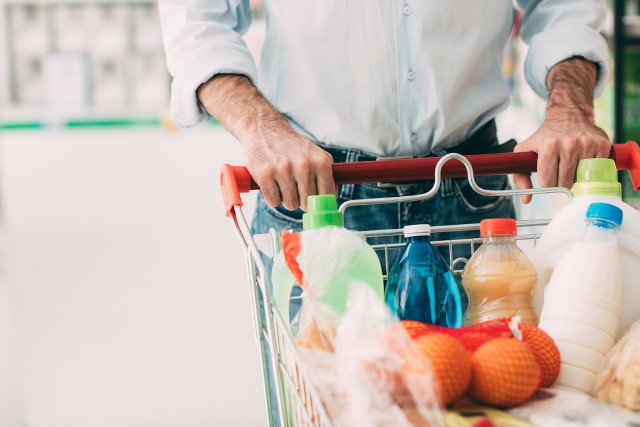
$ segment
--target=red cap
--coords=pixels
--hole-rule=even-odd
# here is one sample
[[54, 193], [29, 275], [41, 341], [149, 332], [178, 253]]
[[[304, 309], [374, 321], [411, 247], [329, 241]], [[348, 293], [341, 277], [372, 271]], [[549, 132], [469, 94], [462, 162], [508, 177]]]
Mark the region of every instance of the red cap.
[[480, 233], [482, 237], [488, 236], [503, 235], [516, 235], [517, 231], [516, 220], [509, 218], [498, 218], [496, 219], [488, 219], [480, 221]]

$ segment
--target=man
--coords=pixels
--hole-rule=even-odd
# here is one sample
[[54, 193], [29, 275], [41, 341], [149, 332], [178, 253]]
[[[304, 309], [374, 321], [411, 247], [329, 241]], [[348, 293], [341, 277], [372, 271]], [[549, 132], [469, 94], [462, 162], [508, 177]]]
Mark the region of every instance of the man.
[[[387, 186], [369, 185], [345, 185], [336, 189], [331, 173], [331, 162], [370, 160], [383, 157], [443, 155], [446, 151], [473, 154], [498, 150], [494, 117], [508, 106], [508, 95], [501, 71], [503, 50], [513, 23], [512, 0], [271, 0], [266, 3], [267, 30], [259, 73], [241, 37], [251, 23], [248, 0], [160, 0], [160, 10], [169, 69], [174, 78], [172, 88], [172, 115], [178, 125], [187, 127], [214, 116], [237, 138], [243, 147], [246, 166], [262, 190], [253, 224], [253, 232], [265, 232], [269, 227], [299, 229], [307, 195], [337, 192], [339, 202], [355, 198], [384, 197], [426, 192], [432, 183]], [[593, 97], [600, 93], [610, 78], [609, 52], [599, 32], [605, 16], [604, 0], [518, 0], [523, 12], [522, 38], [530, 45], [525, 71], [528, 82], [541, 97], [548, 98], [546, 117], [539, 130], [515, 149], [538, 152], [538, 180], [542, 186], [572, 186], [578, 159], [607, 156], [611, 145], [605, 133], [594, 124]], [[488, 217], [514, 216], [511, 200], [479, 196], [462, 180], [444, 180], [437, 196], [424, 202], [352, 208], [345, 215], [346, 226], [353, 229], [396, 228], [415, 223], [470, 223]], [[491, 190], [508, 188], [506, 177], [478, 177], [478, 184]], [[515, 184], [521, 188], [531, 187], [529, 176], [515, 176]]]
[[[267, 31], [259, 74], [241, 36], [252, 22], [247, 0], [160, 0], [160, 10], [169, 68], [174, 77], [172, 89], [172, 115], [179, 126], [191, 126], [213, 115], [242, 143], [246, 165], [262, 191], [253, 227], [259, 232], [270, 226], [297, 228], [308, 195], [337, 192], [330, 172], [332, 161], [369, 160], [379, 157], [420, 156], [459, 151], [464, 153], [490, 151], [496, 142], [492, 119], [508, 105], [508, 96], [501, 73], [502, 52], [513, 22], [512, 0], [383, 1], [377, 0], [268, 1], [266, 5]], [[574, 0], [570, 2], [519, 0], [523, 13], [522, 37], [530, 46], [525, 73], [530, 85], [541, 97], [548, 97], [547, 115], [540, 129], [515, 149], [539, 152], [538, 179], [542, 186], [571, 186], [579, 158], [608, 156], [610, 144], [605, 133], [594, 124], [592, 100], [610, 80], [609, 50], [599, 33], [605, 13], [603, 0]], [[483, 217], [508, 212], [487, 210], [496, 201], [471, 195], [459, 179], [444, 190], [461, 196], [445, 201], [448, 206], [474, 201], [461, 209], [449, 209], [456, 217], [436, 215], [414, 217], [407, 212], [390, 212], [397, 220], [378, 222], [378, 227], [394, 228], [424, 220], [467, 222], [477, 219], [464, 213], [480, 206]], [[404, 194], [424, 190], [415, 186], [379, 187], [374, 185], [339, 188], [340, 199]], [[479, 183], [497, 188], [506, 187], [504, 179], [484, 178]], [[346, 217], [348, 227], [369, 229], [371, 224]], [[529, 176], [515, 176], [515, 184], [521, 188], [531, 187]], [[354, 215], [367, 219], [371, 214], [365, 208], [353, 208]]]

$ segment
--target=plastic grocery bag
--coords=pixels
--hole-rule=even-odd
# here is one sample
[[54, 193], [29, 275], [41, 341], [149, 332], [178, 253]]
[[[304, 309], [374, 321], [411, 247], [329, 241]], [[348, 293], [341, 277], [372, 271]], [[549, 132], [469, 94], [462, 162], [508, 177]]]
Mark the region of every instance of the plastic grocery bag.
[[606, 402], [615, 404], [633, 411], [640, 411], [640, 321], [636, 321], [631, 328], [613, 348], [607, 357], [599, 374], [594, 393], [595, 397]]
[[338, 425], [346, 427], [427, 426], [432, 427], [445, 426], [433, 385], [430, 366], [402, 327], [392, 327], [395, 321], [384, 303], [367, 285], [354, 283], [351, 288], [347, 310], [336, 331], [334, 353], [302, 352], [303, 357], [309, 364], [312, 381], [318, 387], [326, 408]]
[[292, 323], [292, 327], [296, 334], [298, 345], [303, 347], [332, 350], [336, 323], [345, 310], [350, 283], [355, 279], [365, 282], [383, 298], [382, 274], [378, 257], [368, 244], [358, 234], [340, 227], [324, 227], [319, 229], [307, 230], [300, 233], [284, 232], [282, 237], [284, 258], [288, 267], [304, 291], [302, 297], [302, 309]]

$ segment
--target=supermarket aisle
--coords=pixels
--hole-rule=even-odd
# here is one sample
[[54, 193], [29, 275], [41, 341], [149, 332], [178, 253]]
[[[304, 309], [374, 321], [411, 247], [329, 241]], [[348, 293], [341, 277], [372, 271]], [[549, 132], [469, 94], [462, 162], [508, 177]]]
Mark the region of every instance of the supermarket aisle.
[[[1, 139], [2, 198], [6, 227], [3, 282], [17, 340], [21, 396], [14, 390], [10, 397], [16, 402], [22, 397], [24, 425], [31, 427], [259, 426], [264, 416], [259, 369], [241, 253], [234, 234], [223, 215], [216, 174], [222, 161], [242, 162], [237, 144], [221, 129], [207, 126], [191, 131], [169, 133], [155, 129], [127, 129], [98, 131], [20, 132], [5, 133]], [[15, 411], [0, 414], [1, 421], [9, 420], [17, 426], [21, 416]]]

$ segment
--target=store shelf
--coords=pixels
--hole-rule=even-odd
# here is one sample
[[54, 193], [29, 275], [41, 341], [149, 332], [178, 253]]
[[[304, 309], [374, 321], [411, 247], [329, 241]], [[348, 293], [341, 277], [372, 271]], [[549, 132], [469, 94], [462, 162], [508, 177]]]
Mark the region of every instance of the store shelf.
[[153, 0], [22, 0], [0, 0], [0, 27], [8, 30], [0, 32], [0, 126], [4, 129], [15, 129], [54, 126], [86, 126], [90, 124], [115, 126], [162, 124], [168, 114], [170, 77], [166, 68], [157, 13]]
[[112, 0], [39, 0], [35, 3], [34, 0], [0, 0], [0, 6], [9, 5], [20, 5], [43, 6], [68, 5], [79, 5], [83, 6], [104, 5], [116, 4], [121, 5], [150, 4], [156, 3], [154, 0], [117, 0], [117, 3]]

